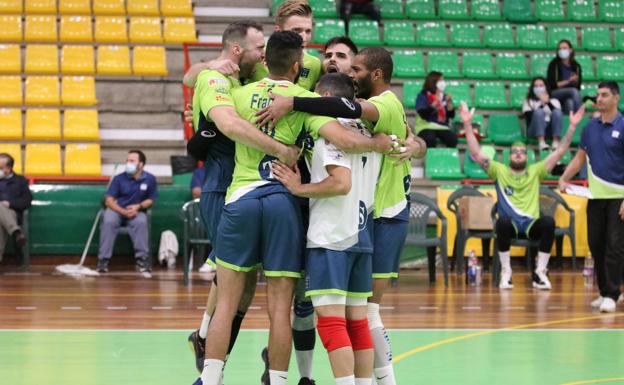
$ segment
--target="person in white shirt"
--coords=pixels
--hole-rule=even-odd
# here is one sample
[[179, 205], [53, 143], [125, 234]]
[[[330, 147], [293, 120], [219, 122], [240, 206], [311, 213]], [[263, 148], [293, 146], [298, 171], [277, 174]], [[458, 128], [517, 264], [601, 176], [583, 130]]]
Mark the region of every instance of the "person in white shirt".
[[551, 135], [553, 139], [551, 148], [556, 149], [559, 144], [561, 136], [563, 114], [559, 100], [551, 97], [545, 78], [541, 77], [535, 77], [532, 80], [522, 107], [522, 111], [525, 117], [528, 130], [528, 136], [537, 138], [540, 151], [550, 149], [550, 147], [545, 140], [547, 134]]

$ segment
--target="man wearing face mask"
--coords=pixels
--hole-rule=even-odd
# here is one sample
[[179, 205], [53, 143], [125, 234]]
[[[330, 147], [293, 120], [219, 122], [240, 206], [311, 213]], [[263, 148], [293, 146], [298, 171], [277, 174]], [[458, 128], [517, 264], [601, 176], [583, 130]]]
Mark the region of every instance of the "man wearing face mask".
[[457, 147], [457, 135], [449, 129], [450, 120], [455, 116], [455, 111], [452, 99], [450, 93], [445, 93], [446, 84], [442, 73], [435, 71], [431, 71], [427, 76], [424, 82], [422, 90], [417, 97], [416, 104], [417, 115], [415, 128], [416, 134], [426, 142], [428, 148], [435, 148], [438, 139], [447, 147]]
[[127, 156], [127, 161], [124, 172], [114, 177], [106, 193], [105, 202], [106, 209], [102, 217], [97, 269], [101, 273], [107, 272], [118, 228], [123, 225], [128, 227], [130, 237], [133, 243], [136, 261], [136, 270], [143, 274], [149, 274], [151, 268], [149, 259], [148, 230], [148, 223], [145, 211], [151, 207], [158, 195], [156, 178], [150, 173], [144, 170], [146, 158], [143, 152], [139, 150], [130, 150]]
[[27, 209], [31, 206], [32, 197], [26, 179], [22, 176], [14, 174], [13, 170], [14, 160], [8, 153], [0, 153], [0, 261], [2, 260], [4, 249], [7, 242], [8, 236], [13, 236], [20, 247], [25, 245], [26, 239], [19, 225], [23, 210]]

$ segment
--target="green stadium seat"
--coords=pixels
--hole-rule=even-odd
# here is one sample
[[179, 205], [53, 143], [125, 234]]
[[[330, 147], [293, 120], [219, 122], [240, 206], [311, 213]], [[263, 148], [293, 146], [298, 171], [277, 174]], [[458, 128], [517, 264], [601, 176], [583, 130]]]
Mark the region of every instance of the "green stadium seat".
[[377, 2], [380, 7], [382, 19], [402, 19], [405, 17], [402, 0], [382, 0]]
[[422, 19], [429, 20], [437, 18], [435, 11], [435, 5], [434, 0], [407, 0], [406, 5], [406, 14], [408, 18], [413, 19]]
[[510, 24], [489, 24], [485, 26], [484, 33], [484, 43], [487, 47], [494, 48], [515, 48], [516, 46], [514, 41], [512, 28]]
[[425, 174], [426, 178], [444, 180], [452, 179], [452, 180], [464, 178], [465, 176], [461, 171], [459, 152], [457, 148], [432, 148], [427, 150], [425, 161]]
[[457, 53], [445, 51], [434, 51], [428, 53], [428, 71], [438, 71], [442, 73], [447, 78], [457, 78], [461, 77], [461, 73], [458, 66], [458, 57]]
[[590, 51], [614, 51], [614, 48], [611, 42], [609, 27], [583, 27], [581, 31], [582, 35], [582, 45], [583, 49]]
[[382, 45], [380, 38], [379, 28], [377, 22], [369, 20], [351, 20], [349, 24], [349, 36], [357, 46], [377, 46]]
[[549, 63], [553, 60], [554, 56], [551, 54], [532, 54], [531, 56], [530, 65], [531, 69], [530, 70], [531, 77], [539, 76], [546, 77]]
[[[535, 151], [532, 149], [528, 148], [527, 151], [527, 165], [531, 165], [535, 163], [536, 161]], [[506, 164], [509, 164], [510, 156], [510, 148], [504, 148], [502, 154], [502, 162]], [[522, 140], [522, 137], [521, 139], [518, 140]]]
[[446, 33], [446, 28], [444, 23], [436, 22], [429, 22], [425, 23], [418, 23], [416, 36], [418, 45], [424, 47], [450, 47], [450, 43], [447, 38]]
[[393, 51], [392, 58], [393, 56], [393, 76], [404, 78], [422, 78], [426, 76], [425, 66], [424, 64], [423, 53], [419, 51]]
[[475, 101], [475, 105], [477, 108], [498, 109], [509, 109], [510, 107], [506, 97], [504, 83], [498, 82], [477, 82], [474, 89]]
[[312, 9], [314, 17], [323, 18], [336, 18], [339, 16], [337, 11], [336, 4], [335, 0], [310, 0], [309, 3]]
[[557, 22], [561, 22], [565, 20], [564, 12], [562, 4], [562, 0], [536, 0], [536, 14], [537, 18], [541, 21]]
[[547, 43], [546, 34], [546, 30], [544, 26], [540, 25], [517, 25], [518, 45], [519, 47], [525, 49], [537, 50], [541, 50], [550, 49]]
[[415, 33], [413, 24], [408, 21], [388, 21], [384, 23], [384, 44], [391, 46], [415, 46], [416, 44]]
[[511, 22], [522, 23], [530, 23], [536, 20], [533, 14], [532, 9], [531, 0], [505, 0], [503, 3], [503, 15], [507, 20]]
[[488, 136], [492, 141], [494, 143], [498, 145], [511, 145], [514, 141], [523, 140], [521, 125], [518, 116], [514, 114], [494, 114], [489, 116]]
[[498, 53], [496, 57], [496, 73], [499, 78], [504, 79], [525, 79], [529, 77], [526, 67], [526, 62], [524, 54], [518, 53]]
[[509, 86], [510, 102], [511, 107], [515, 109], [521, 109], [522, 106], [527, 94], [530, 83], [526, 82], [510, 82]]
[[467, 9], [467, 4], [466, 0], [438, 0], [438, 11], [440, 19], [449, 20], [466, 20], [470, 19]]
[[[473, 128], [477, 125], [481, 138], [480, 143], [492, 143], [486, 136], [484, 119], [483, 115], [477, 114], [475, 113], [472, 118], [472, 122]], [[460, 114], [456, 112], [456, 114], [452, 121], [453, 128], [458, 131], [463, 129], [463, 123]], [[458, 138], [459, 143], [466, 143], [465, 137]]]
[[415, 101], [418, 95], [422, 89], [423, 81], [421, 80], [419, 81], [407, 81], [403, 83], [403, 103], [405, 107], [410, 108], [415, 108]]
[[[578, 125], [573, 135], [571, 143], [572, 145], [577, 146], [580, 142], [582, 132], [586, 125], [589, 123], [590, 119], [588, 116], [584, 116], [581, 121]], [[569, 124], [569, 116], [564, 115], [562, 121], [562, 136], [565, 136], [568, 130]]]
[[624, 51], [624, 28], [620, 27], [616, 27], [618, 28], [615, 28], [615, 46], [616, 50], [620, 51]]
[[599, 19], [603, 21], [615, 23], [615, 21], [619, 23], [624, 22], [624, 2], [620, 0], [599, 0]]
[[582, 98], [586, 96], [596, 96], [597, 92], [597, 84], [593, 83], [593, 84], [584, 83], [581, 85], [581, 89], [580, 93]]
[[616, 80], [617, 81], [624, 80], [624, 56], [613, 56], [599, 55], [597, 58], [597, 77], [600, 79]]
[[592, 57], [589, 55], [575, 55], [575, 59], [580, 65], [582, 69], [582, 75], [583, 81], [593, 81], [597, 80], [594, 69]]
[[554, 27], [549, 27], [548, 32], [548, 45], [550, 49], [556, 49], [557, 45], [559, 41], [565, 39], [571, 41], [576, 47], [577, 40], [577, 36], [576, 32], [575, 27], [571, 26], [558, 26]]
[[496, 78], [493, 68], [493, 56], [488, 52], [465, 52], [463, 55], [463, 61], [462, 72], [465, 77], [479, 79], [492, 79]]
[[586, 22], [596, 22], [596, 11], [593, 0], [581, 0], [583, 1], [575, 0], [568, 0], [567, 3], [567, 10], [568, 18], [573, 21]]
[[464, 172], [468, 178], [475, 179], [489, 179], [487, 174], [480, 165], [473, 161], [467, 149], [464, 154]]
[[[470, 84], [467, 82], [452, 81], [448, 81], [445, 91], [451, 94], [452, 99], [455, 106], [459, 106], [460, 102], [463, 101], [470, 107], [474, 105], [470, 91]], [[457, 113], [456, 116], [460, 116]]]
[[480, 27], [478, 24], [470, 23], [458, 23], [456, 24], [452, 24], [450, 28], [451, 34], [451, 42], [453, 46], [458, 47], [473, 47], [478, 48], [482, 47]]
[[502, 20], [499, 0], [471, 0], [471, 16], [476, 20], [490, 21], [491, 20]]
[[326, 19], [328, 20], [321, 20], [315, 21], [313, 39], [313, 43], [324, 43], [331, 38], [337, 36], [345, 36], [345, 26], [343, 20]]

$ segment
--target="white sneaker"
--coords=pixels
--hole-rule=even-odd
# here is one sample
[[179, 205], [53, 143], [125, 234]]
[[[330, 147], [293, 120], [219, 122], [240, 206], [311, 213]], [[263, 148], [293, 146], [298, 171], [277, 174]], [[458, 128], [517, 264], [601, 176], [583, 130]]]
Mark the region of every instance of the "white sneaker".
[[599, 308], [601, 313], [611, 313], [615, 312], [616, 308], [616, 303], [612, 298], [606, 297], [605, 297], [602, 302], [602, 303]]
[[502, 270], [501, 275], [499, 286], [500, 289], [507, 289], [505, 290], [512, 289], [514, 286], [511, 278], [512, 276], [512, 272], [511, 270], [507, 271], [506, 270]]
[[540, 144], [539, 142], [538, 147], [540, 151], [546, 150], [549, 150], [550, 148], [550, 147], [547, 143], [543, 142], [541, 143]]
[[541, 271], [535, 270], [533, 275], [533, 279], [532, 286], [535, 288], [542, 290], [551, 290], [552, 286], [551, 287], [551, 283], [549, 280], [547, 270]]
[[601, 305], [605, 297], [599, 296], [591, 302], [591, 307], [594, 308], [599, 308]]
[[559, 146], [560, 143], [557, 141], [553, 141], [552, 144], [552, 146], [551, 146], [553, 150], [556, 150]]
[[211, 265], [207, 263], [204, 263], [199, 269], [198, 271], [201, 273], [212, 273], [216, 271], [216, 269]]

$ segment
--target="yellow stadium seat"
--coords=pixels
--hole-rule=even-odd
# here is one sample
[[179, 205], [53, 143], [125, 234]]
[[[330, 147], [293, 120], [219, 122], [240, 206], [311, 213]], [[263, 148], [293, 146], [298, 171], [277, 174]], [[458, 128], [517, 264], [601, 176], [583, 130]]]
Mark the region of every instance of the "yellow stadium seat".
[[127, 43], [128, 41], [127, 23], [125, 17], [120, 17], [98, 16], [95, 22], [95, 41], [99, 43]]
[[64, 42], [93, 42], [93, 37], [91, 16], [62, 16], [60, 26], [60, 40]]
[[50, 140], [59, 141], [61, 138], [60, 113], [59, 109], [28, 109], [26, 112], [26, 121], [24, 133], [25, 140], [29, 141], [44, 140]]
[[22, 174], [22, 162], [21, 145], [17, 143], [4, 143], [0, 142], [0, 153], [7, 153], [13, 157], [14, 161], [13, 171], [17, 174]]
[[94, 49], [92, 46], [82, 45], [66, 45], [62, 47], [61, 56], [61, 73], [65, 74], [84, 75], [91, 75], [95, 73], [94, 54]]
[[63, 77], [61, 89], [62, 89], [62, 101], [63, 105], [68, 105], [91, 106], [97, 103], [95, 89], [95, 82], [93, 77], [86, 76], [70, 76], [68, 77]]
[[22, 38], [22, 21], [21, 16], [17, 15], [0, 15], [0, 42], [21, 42]]
[[0, 84], [2, 84], [2, 92], [0, 92], [0, 105], [12, 105], [21, 105], [23, 101], [22, 96], [22, 84], [20, 76], [0, 76]]
[[187, 18], [181, 17], [168, 17], [164, 19], [164, 39], [166, 43], [173, 43], [194, 42], [197, 40], [197, 36], [195, 26], [195, 20], [191, 17]]
[[30, 44], [26, 46], [25, 63], [25, 73], [30, 74], [56, 74], [59, 72], [58, 59], [58, 49], [56, 45], [50, 45]]
[[76, 110], [72, 109], [64, 111], [63, 136], [63, 140], [80, 140], [82, 141], [99, 140], [99, 135], [98, 110]]
[[139, 15], [144, 16], [159, 16], [158, 0], [127, 0], [127, 14], [133, 16]]
[[64, 168], [66, 176], [102, 176], [101, 162], [100, 144], [67, 144], [65, 150], [65, 166]]
[[[91, 15], [91, 7], [90, 0], [59, 0], [59, 14], [82, 15]], [[97, 3], [98, 0], [93, 1]]]
[[129, 50], [128, 46], [98, 46], [97, 71], [98, 75], [131, 75]]
[[129, 34], [130, 42], [135, 43], [162, 43], [161, 19], [158, 17], [132, 17], [130, 20], [130, 32]]
[[26, 16], [24, 38], [25, 42], [57, 42], [57, 27], [56, 16], [29, 16]]
[[22, 0], [0, 0], [0, 13], [13, 14], [19, 14], [23, 13], [23, 9]]
[[25, 84], [25, 103], [28, 105], [60, 105], [59, 84], [58, 77], [54, 76], [27, 76]]
[[183, 16], [192, 17], [193, 15], [191, 0], [160, 0], [160, 6], [161, 14], [164, 16]]
[[150, 46], [138, 46], [134, 48], [133, 55], [133, 71], [134, 75], [149, 76], [165, 76], [168, 74], [167, 69], [166, 55], [165, 48], [161, 46], [160, 47]]
[[21, 60], [20, 45], [8, 45], [0, 44], [0, 74], [21, 74]]
[[0, 140], [22, 140], [22, 114], [20, 109], [12, 109], [0, 108]]
[[124, 0], [94, 0], [93, 5], [93, 13], [97, 15], [125, 15], [126, 13], [125, 4]]
[[25, 0], [25, 14], [56, 14], [57, 12], [56, 0]]
[[61, 150], [59, 144], [38, 144], [27, 144], [25, 154], [25, 174], [28, 176], [58, 176], [62, 175], [61, 164]]

